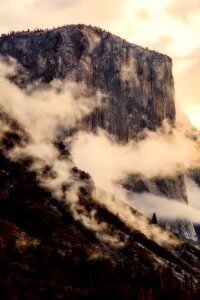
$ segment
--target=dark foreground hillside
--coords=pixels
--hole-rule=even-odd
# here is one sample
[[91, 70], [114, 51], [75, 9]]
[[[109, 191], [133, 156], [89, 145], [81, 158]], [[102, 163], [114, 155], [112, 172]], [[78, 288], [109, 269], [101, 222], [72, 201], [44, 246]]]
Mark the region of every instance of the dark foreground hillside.
[[149, 240], [141, 233], [129, 230], [117, 217], [110, 214], [102, 206], [101, 213], [107, 222], [124, 232], [128, 237], [124, 246], [120, 250], [107, 243], [98, 241], [94, 234], [86, 229], [80, 224], [74, 221], [68, 212], [63, 210], [51, 196], [37, 185], [34, 174], [28, 173], [23, 163], [17, 164], [11, 163], [1, 154], [0, 159], [1, 163], [0, 184], [0, 271], [0, 299], [88, 299], [100, 299], [104, 298], [117, 299], [198, 299], [200, 294], [198, 283], [200, 272], [194, 267], [199, 265], [200, 251], [186, 244], [174, 250], [177, 254], [172, 254], [166, 249]]

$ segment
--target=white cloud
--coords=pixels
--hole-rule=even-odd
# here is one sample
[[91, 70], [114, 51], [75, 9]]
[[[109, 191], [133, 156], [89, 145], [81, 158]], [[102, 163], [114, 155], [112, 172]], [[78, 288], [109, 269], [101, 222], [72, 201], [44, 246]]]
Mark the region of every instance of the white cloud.
[[[187, 182], [187, 191], [189, 204], [196, 209], [200, 211], [200, 188], [195, 182], [188, 178], [186, 184]], [[199, 222], [200, 224], [200, 219]]]
[[[200, 210], [194, 207], [194, 206], [191, 200], [188, 206], [186, 203], [182, 203], [173, 199], [169, 199], [151, 194], [147, 193], [139, 194], [133, 194], [129, 193], [129, 203], [136, 209], [140, 211], [147, 216], [152, 217], [153, 213], [156, 213], [158, 220], [164, 219], [170, 221], [176, 221], [177, 219], [182, 220], [187, 220], [193, 223], [200, 223]], [[200, 209], [200, 204], [199, 207]]]
[[97, 186], [105, 189], [111, 193], [114, 193], [116, 182], [123, 179], [129, 174], [142, 174], [144, 177], [149, 178], [157, 176], [172, 176], [176, 174], [200, 163], [200, 155], [195, 143], [185, 137], [183, 133], [175, 130], [173, 134], [167, 134], [163, 135], [163, 132], [149, 133], [148, 134], [147, 138], [137, 143], [131, 142], [124, 145], [120, 145], [110, 136], [103, 131], [99, 131], [98, 135], [90, 133], [79, 132], [74, 140], [71, 151], [74, 162], [82, 169], [91, 174], [94, 179]]

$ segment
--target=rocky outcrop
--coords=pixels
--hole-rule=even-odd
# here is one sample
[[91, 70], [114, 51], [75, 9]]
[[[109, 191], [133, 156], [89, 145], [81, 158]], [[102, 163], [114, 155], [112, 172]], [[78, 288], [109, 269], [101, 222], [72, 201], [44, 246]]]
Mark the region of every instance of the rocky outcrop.
[[[93, 92], [100, 90], [103, 96], [101, 107], [77, 125], [78, 128], [95, 131], [97, 127], [101, 127], [118, 137], [120, 142], [127, 142], [133, 139], [137, 139], [144, 127], [155, 131], [166, 118], [173, 127], [175, 123], [174, 83], [172, 73], [172, 62], [170, 57], [129, 43], [98, 28], [81, 25], [71, 25], [52, 30], [14, 33], [0, 38], [0, 55], [14, 57], [24, 68], [27, 73], [20, 72], [14, 79], [18, 85], [23, 86], [36, 80], [48, 83], [56, 78], [85, 83]], [[150, 181], [141, 180], [145, 192], [145, 185], [154, 186], [155, 189], [150, 188], [146, 191], [160, 194], [170, 198], [177, 198], [181, 201], [188, 202], [185, 190], [184, 175], [176, 176], [178, 177], [157, 179]], [[180, 229], [184, 222], [180, 221], [173, 226], [173, 230], [179, 233], [184, 237], [195, 238], [192, 225], [184, 227], [188, 230]], [[131, 182], [131, 190], [137, 191], [137, 183]]]

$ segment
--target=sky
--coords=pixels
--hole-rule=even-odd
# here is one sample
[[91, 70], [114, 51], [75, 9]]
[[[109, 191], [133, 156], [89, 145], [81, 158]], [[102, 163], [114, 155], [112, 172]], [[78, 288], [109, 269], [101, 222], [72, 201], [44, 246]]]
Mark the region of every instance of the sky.
[[0, 33], [6, 33], [10, 31], [22, 30], [38, 28], [51, 28], [69, 24], [83, 23], [98, 26], [120, 36], [133, 43], [153, 49], [171, 56], [173, 60], [173, 70], [175, 81], [176, 103], [178, 108], [184, 111], [196, 127], [200, 128], [200, 86], [199, 82], [200, 74], [200, 0], [94, 0], [8, 0], [0, 0]]

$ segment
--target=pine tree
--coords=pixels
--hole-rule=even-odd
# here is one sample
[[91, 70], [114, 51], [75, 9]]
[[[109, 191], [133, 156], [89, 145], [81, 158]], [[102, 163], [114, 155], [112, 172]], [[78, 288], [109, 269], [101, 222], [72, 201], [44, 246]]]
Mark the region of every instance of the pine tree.
[[153, 213], [152, 220], [151, 219], [152, 224], [157, 224], [158, 222], [157, 223], [157, 218], [155, 213]]

